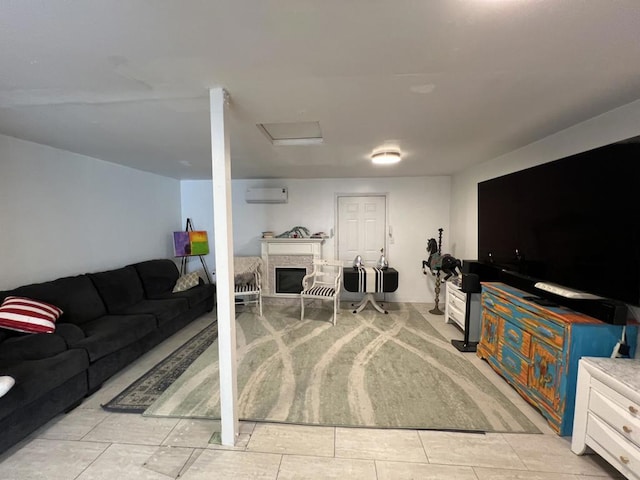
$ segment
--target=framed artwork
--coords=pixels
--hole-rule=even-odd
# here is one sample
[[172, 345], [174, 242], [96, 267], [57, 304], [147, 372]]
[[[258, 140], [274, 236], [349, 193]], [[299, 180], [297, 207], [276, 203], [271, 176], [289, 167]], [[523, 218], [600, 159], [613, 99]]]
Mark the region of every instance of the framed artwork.
[[179, 257], [207, 255], [209, 252], [208, 237], [206, 231], [181, 231], [173, 233], [174, 245], [174, 256]]

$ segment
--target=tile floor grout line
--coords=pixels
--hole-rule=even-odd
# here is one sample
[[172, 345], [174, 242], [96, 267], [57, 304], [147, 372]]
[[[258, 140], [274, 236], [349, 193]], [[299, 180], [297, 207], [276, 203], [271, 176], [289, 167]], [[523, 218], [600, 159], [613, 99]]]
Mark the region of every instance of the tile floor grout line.
[[333, 427], [333, 458], [338, 458], [336, 457], [337, 441], [337, 427]]
[[108, 418], [111, 416], [111, 412], [107, 412], [109, 413], [106, 415], [85, 433], [80, 439], [80, 441], [84, 441], [85, 438], [100, 425]]
[[97, 455], [92, 461], [88, 463], [86, 467], [82, 469], [82, 470], [78, 475], [74, 477], [74, 480], [75, 480], [79, 478], [93, 465], [113, 446], [113, 443], [109, 443], [104, 450]]
[[476, 473], [476, 466], [470, 466], [472, 472], [476, 479], [476, 480], [480, 480], [480, 476], [479, 478], [477, 471]]
[[417, 431], [419, 440], [426, 458], [428, 464], [430, 464], [432, 463], [429, 457], [426, 446], [425, 445], [422, 436], [419, 431]]
[[275, 478], [274, 480], [278, 480], [278, 478], [280, 475], [282, 468], [282, 463], [284, 459], [285, 455], [286, 454], [281, 454], [280, 456], [280, 460], [278, 464], [278, 467]]
[[187, 459], [185, 461], [182, 466], [178, 472], [177, 476], [175, 477], [176, 479], [181, 477], [182, 475], [188, 471], [192, 464], [190, 461], [193, 457], [196, 452], [197, 448], [191, 448], [191, 452]]

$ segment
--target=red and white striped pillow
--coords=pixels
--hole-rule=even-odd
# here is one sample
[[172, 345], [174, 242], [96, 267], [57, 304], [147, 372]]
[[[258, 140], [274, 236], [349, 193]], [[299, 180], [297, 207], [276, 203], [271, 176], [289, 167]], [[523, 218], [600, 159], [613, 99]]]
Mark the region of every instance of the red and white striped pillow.
[[53, 333], [56, 327], [55, 322], [63, 313], [61, 309], [53, 305], [43, 302], [23, 297], [10, 296], [5, 298], [0, 308], [0, 328], [3, 328], [28, 333]]

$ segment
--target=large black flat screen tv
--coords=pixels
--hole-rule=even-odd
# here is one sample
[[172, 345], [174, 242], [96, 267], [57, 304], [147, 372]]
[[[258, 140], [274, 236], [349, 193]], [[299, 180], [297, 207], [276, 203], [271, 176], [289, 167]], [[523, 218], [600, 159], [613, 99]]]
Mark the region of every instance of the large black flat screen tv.
[[478, 187], [478, 260], [492, 263], [507, 271], [633, 305], [640, 306], [640, 143], [628, 141], [599, 148], [480, 183]]

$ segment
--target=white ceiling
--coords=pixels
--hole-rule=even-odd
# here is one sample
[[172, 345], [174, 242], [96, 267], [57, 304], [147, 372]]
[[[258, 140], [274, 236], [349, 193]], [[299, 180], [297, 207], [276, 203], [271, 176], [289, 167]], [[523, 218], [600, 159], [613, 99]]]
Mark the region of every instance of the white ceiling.
[[[222, 86], [231, 94], [230, 117], [232, 176], [236, 178], [447, 175], [518, 148], [594, 116], [640, 98], [640, 2], [636, 0], [130, 0], [7, 0], [0, 2], [0, 133], [44, 144], [171, 177], [186, 179], [210, 178], [208, 88]], [[311, 146], [273, 146], [255, 124], [319, 120], [325, 143]], [[397, 166], [373, 167], [368, 159], [373, 150], [387, 144], [399, 146], [405, 159]]]

